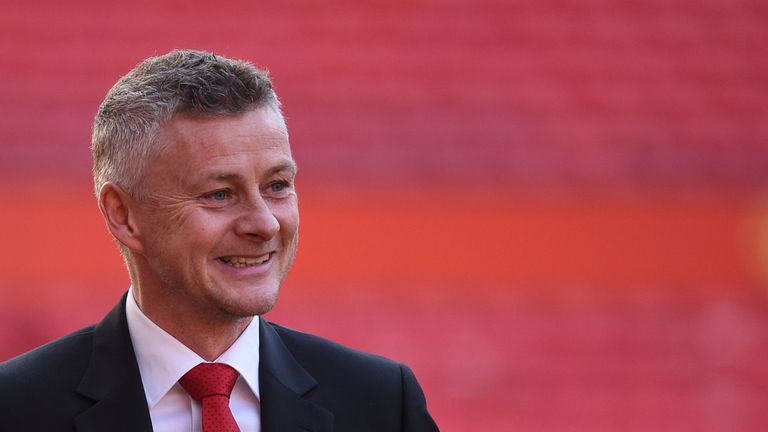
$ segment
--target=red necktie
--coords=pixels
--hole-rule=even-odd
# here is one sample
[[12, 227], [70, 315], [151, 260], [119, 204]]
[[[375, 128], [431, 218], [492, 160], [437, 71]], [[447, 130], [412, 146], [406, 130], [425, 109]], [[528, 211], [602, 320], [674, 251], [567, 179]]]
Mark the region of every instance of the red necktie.
[[222, 363], [201, 363], [186, 373], [179, 381], [181, 385], [190, 395], [194, 399], [202, 402], [202, 432], [240, 432], [229, 406], [229, 397], [239, 374], [234, 368]]

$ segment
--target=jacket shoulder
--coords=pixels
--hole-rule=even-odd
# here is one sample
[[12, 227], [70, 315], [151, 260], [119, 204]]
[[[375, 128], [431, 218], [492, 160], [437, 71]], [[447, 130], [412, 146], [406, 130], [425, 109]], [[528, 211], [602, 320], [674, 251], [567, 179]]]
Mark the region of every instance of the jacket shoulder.
[[27, 391], [32, 391], [37, 388], [51, 389], [59, 385], [73, 386], [79, 380], [90, 358], [93, 338], [94, 326], [89, 326], [57, 339], [16, 357], [0, 363], [0, 394], [12, 387], [19, 386]]
[[378, 355], [362, 352], [321, 337], [301, 332], [268, 322], [294, 357], [318, 382], [318, 386], [309, 397], [335, 412], [337, 430], [435, 431], [439, 430], [427, 411], [424, 394], [414, 374], [407, 366]]
[[291, 353], [306, 367], [313, 365], [331, 364], [337, 369], [343, 365], [352, 369], [345, 371], [348, 373], [356, 370], [381, 372], [388, 371], [399, 374], [401, 364], [381, 356], [365, 352], [351, 348], [325, 338], [296, 330], [275, 323], [270, 322], [266, 323], [273, 327]]

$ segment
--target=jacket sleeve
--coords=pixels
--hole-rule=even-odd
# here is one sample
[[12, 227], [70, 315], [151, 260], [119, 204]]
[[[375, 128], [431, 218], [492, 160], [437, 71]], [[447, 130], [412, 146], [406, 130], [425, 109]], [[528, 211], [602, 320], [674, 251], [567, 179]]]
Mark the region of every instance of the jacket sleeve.
[[439, 432], [439, 429], [427, 410], [426, 401], [423, 391], [412, 371], [406, 365], [400, 365], [401, 371], [403, 393], [402, 404], [402, 432], [430, 432], [434, 431]]

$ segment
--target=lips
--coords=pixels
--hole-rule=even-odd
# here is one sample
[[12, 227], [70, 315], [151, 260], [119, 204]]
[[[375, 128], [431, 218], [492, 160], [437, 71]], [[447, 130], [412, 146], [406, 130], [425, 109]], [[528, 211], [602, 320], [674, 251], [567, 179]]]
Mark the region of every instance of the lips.
[[254, 257], [250, 256], [228, 256], [220, 257], [219, 260], [224, 263], [228, 265], [236, 268], [240, 268], [256, 266], [262, 264], [266, 262], [270, 259], [272, 253], [266, 253], [266, 254], [259, 256]]

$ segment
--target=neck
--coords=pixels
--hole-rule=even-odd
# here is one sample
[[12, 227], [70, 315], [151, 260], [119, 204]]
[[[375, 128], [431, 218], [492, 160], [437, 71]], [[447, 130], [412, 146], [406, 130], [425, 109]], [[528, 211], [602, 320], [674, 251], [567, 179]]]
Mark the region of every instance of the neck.
[[144, 314], [158, 326], [205, 360], [212, 361], [219, 357], [233, 344], [252, 321], [253, 317], [212, 316], [181, 302], [171, 302], [143, 293], [134, 286], [134, 296], [137, 304]]

